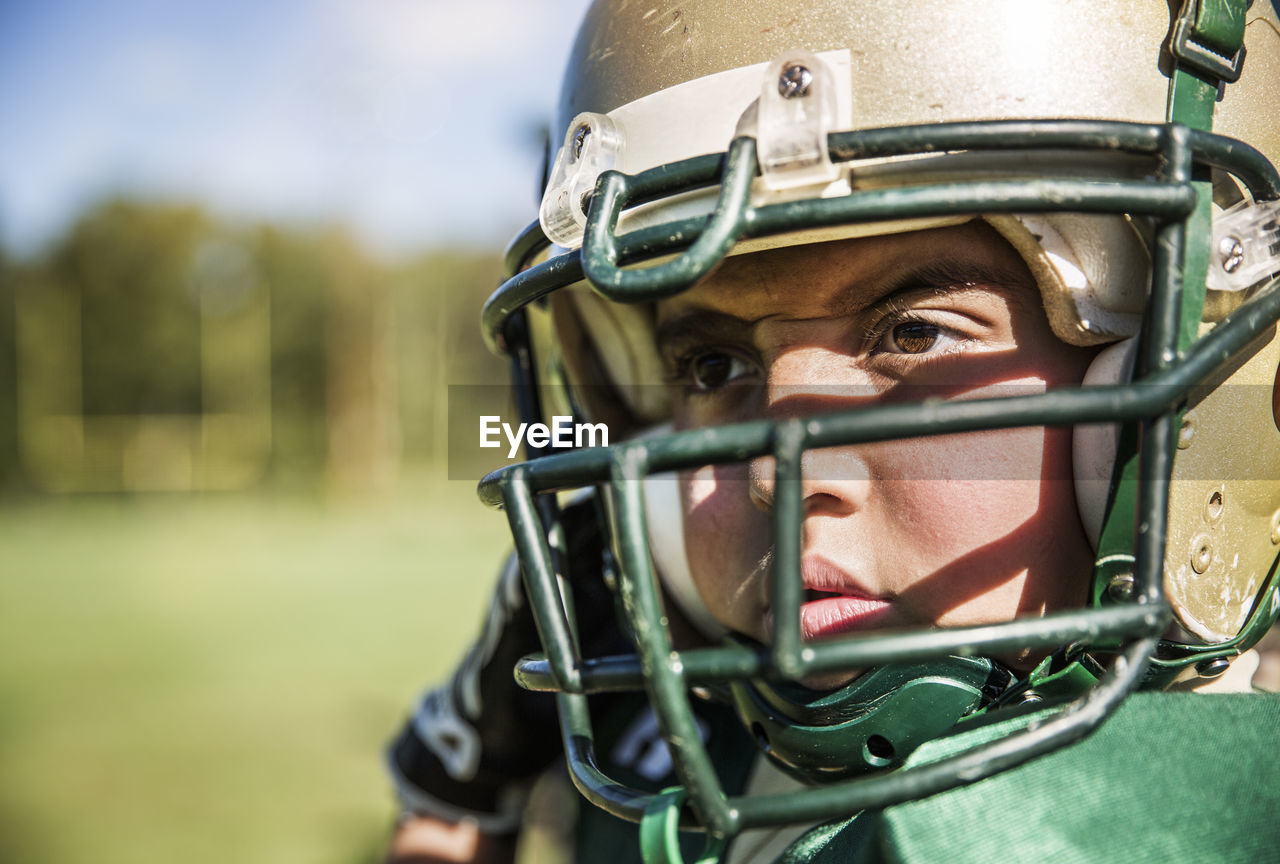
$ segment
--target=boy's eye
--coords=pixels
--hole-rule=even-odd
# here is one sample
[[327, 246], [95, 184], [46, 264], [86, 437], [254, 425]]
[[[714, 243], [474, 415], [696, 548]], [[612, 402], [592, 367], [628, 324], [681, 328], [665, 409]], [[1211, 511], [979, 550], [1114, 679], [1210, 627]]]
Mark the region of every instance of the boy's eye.
[[926, 352], [937, 344], [941, 335], [941, 329], [936, 325], [923, 322], [904, 322], [893, 326], [890, 330], [884, 346], [889, 353], [918, 354]]
[[711, 351], [697, 355], [690, 360], [689, 373], [695, 386], [701, 390], [716, 390], [749, 372], [750, 368], [746, 362], [730, 354], [716, 351]]

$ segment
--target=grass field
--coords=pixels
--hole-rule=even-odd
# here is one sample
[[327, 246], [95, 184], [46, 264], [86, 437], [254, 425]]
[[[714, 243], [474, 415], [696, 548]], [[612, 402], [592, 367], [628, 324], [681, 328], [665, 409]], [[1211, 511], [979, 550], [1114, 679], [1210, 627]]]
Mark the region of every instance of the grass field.
[[[405, 483], [395, 499], [356, 506], [265, 496], [66, 498], [0, 506], [0, 863], [5, 864], [371, 864], [378, 861], [394, 810], [381, 767], [381, 748], [422, 686], [447, 674], [476, 629], [507, 542], [503, 518], [475, 503], [472, 483], [421, 480]], [[1264, 664], [1272, 688], [1280, 686], [1280, 636]]]
[[186, 497], [51, 499], [0, 508], [0, 862], [26, 864], [373, 862], [377, 860], [394, 810], [381, 769], [381, 748], [422, 686], [447, 673], [476, 627], [506, 543], [503, 518], [475, 504], [472, 484], [421, 481], [389, 501], [358, 506], [266, 497]]

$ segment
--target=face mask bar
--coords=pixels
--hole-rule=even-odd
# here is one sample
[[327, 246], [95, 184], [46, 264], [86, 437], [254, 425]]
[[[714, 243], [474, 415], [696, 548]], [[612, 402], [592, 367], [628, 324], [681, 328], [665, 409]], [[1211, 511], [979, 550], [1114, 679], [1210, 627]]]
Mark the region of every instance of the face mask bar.
[[[1191, 315], [1198, 323], [1202, 291], [1185, 300], [1181, 268], [1189, 218], [1196, 205], [1192, 172], [1210, 165], [1240, 178], [1257, 201], [1280, 199], [1280, 176], [1260, 153], [1237, 141], [1179, 126], [1080, 121], [1002, 121], [845, 132], [828, 136], [832, 161], [971, 149], [1081, 149], [1153, 156], [1155, 180], [1123, 181], [1056, 179], [954, 183], [864, 191], [837, 198], [750, 207], [750, 183], [756, 172], [753, 139], [737, 138], [726, 154], [700, 157], [629, 176], [608, 172], [597, 182], [583, 248], [517, 272], [547, 242], [535, 222], [507, 252], [511, 276], [484, 308], [485, 337], [528, 367], [528, 348], [518, 333], [523, 307], [587, 275], [600, 293], [619, 302], [644, 303], [680, 292], [705, 275], [740, 240], [811, 227], [882, 219], [960, 214], [1052, 212], [1119, 213], [1151, 217], [1157, 227], [1152, 285], [1135, 385], [1100, 386], [986, 400], [874, 406], [830, 415], [690, 430], [605, 448], [553, 454], [494, 472], [480, 482], [479, 495], [488, 505], [506, 509], [545, 652], [521, 661], [516, 676], [526, 688], [557, 691], [565, 749], [575, 784], [590, 802], [636, 822], [660, 798], [620, 785], [597, 768], [585, 693], [647, 689], [693, 812], [683, 811], [679, 821], [723, 840], [748, 827], [821, 819], [909, 800], [982, 779], [1087, 735], [1137, 687], [1171, 616], [1162, 585], [1169, 485], [1181, 409], [1190, 391], [1280, 318], [1280, 282], [1274, 282], [1182, 352], [1179, 343]], [[800, 639], [801, 458], [806, 449], [1019, 426], [1054, 426], [1102, 422], [1140, 423], [1133, 592], [1125, 603], [996, 624], [855, 637], [807, 645]], [[1012, 734], [930, 764], [803, 789], [785, 796], [726, 796], [697, 731], [689, 689], [734, 678], [799, 679], [813, 673], [956, 655], [995, 655], [1021, 648], [1051, 650], [1073, 642], [1121, 647], [1097, 687]], [[776, 626], [773, 646], [752, 648], [738, 643], [675, 651], [665, 627], [659, 586], [648, 551], [642, 479], [649, 475], [761, 457], [777, 460], [772, 531], [776, 550], [772, 597]], [[637, 645], [637, 656], [583, 658], [577, 650], [575, 617], [565, 601], [547, 531], [555, 520], [554, 491], [593, 486], [608, 500], [620, 595]], [[622, 208], [718, 183], [722, 191], [713, 214], [614, 236]], [[679, 252], [674, 260], [642, 269], [624, 269], [625, 264]]]

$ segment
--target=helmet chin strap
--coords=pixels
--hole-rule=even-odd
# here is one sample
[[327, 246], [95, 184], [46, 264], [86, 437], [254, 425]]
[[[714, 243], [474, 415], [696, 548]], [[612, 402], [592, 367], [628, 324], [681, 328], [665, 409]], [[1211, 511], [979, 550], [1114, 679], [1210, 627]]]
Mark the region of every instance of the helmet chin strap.
[[1006, 691], [1013, 677], [1009, 670], [993, 659], [952, 657], [920, 662], [874, 667], [833, 691], [814, 691], [795, 683], [734, 680], [727, 686], [728, 696], [745, 727], [753, 734], [762, 751], [784, 771], [806, 782], [827, 782], [899, 766], [920, 745], [944, 734], [964, 718], [975, 715]]

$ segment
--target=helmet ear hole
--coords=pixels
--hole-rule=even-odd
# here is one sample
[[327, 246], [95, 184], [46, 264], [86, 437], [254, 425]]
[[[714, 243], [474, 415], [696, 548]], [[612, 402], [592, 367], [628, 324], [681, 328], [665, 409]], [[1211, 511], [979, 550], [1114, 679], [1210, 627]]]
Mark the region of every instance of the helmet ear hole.
[[[1073, 470], [1077, 504], [1083, 526], [1093, 549], [1097, 549], [1105, 512], [1119, 439], [1119, 424], [1084, 424], [1075, 426], [1073, 434]], [[1083, 386], [1102, 386], [1122, 383], [1131, 380], [1136, 354], [1137, 341], [1135, 337], [1117, 343], [1100, 352], [1090, 365], [1082, 382]]]

